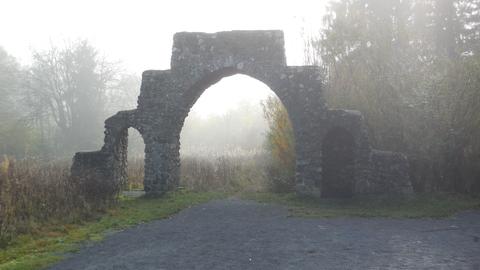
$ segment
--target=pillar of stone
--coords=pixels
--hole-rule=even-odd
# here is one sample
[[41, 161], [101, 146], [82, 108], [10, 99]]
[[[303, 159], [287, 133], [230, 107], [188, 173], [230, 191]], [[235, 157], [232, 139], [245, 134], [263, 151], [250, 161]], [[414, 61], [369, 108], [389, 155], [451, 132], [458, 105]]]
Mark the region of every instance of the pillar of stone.
[[97, 181], [108, 181], [118, 183], [125, 181], [127, 161], [127, 128], [134, 127], [141, 133], [145, 143], [145, 190], [148, 195], [160, 195], [177, 188], [180, 176], [179, 137], [185, 119], [190, 109], [203, 92], [209, 87], [225, 77], [237, 74], [247, 75], [264, 83], [278, 96], [287, 110], [292, 123], [295, 137], [297, 193], [305, 195], [321, 196], [324, 183], [322, 150], [325, 137], [332, 129], [341, 128], [350, 134], [354, 140], [353, 163], [353, 194], [363, 194], [389, 192], [411, 192], [411, 186], [407, 174], [408, 160], [399, 154], [378, 152], [371, 149], [362, 115], [358, 112], [342, 110], [329, 110], [324, 102], [321, 71], [317, 66], [288, 66], [285, 54], [283, 32], [278, 30], [268, 31], [235, 31], [212, 33], [200, 33], [182, 32], [174, 35], [170, 70], [150, 70], [143, 73], [141, 90], [136, 110], [120, 112], [106, 121], [105, 144], [100, 151], [87, 153], [76, 153], [72, 169], [72, 178], [91, 178]]

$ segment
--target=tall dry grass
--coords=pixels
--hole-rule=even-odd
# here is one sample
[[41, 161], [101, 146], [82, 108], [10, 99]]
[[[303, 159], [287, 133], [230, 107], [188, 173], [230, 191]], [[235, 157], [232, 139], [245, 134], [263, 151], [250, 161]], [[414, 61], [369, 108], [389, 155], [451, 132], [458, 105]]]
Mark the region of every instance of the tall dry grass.
[[35, 231], [47, 223], [69, 223], [81, 221], [106, 208], [104, 198], [92, 198], [92, 196], [86, 196], [84, 183], [72, 181], [69, 176], [70, 162], [60, 161], [47, 163], [35, 160], [26, 160], [18, 161], [4, 157], [0, 161], [0, 247], [8, 244], [16, 235]]
[[[24, 160], [18, 161], [4, 157], [0, 161], [0, 247], [7, 245], [17, 235], [36, 231], [46, 224], [59, 223], [74, 223], [90, 218], [116, 201], [109, 192], [92, 192], [92, 190], [100, 191], [106, 189], [103, 182], [93, 186], [91, 182], [74, 181], [70, 177], [70, 163], [65, 161], [43, 162], [36, 160]], [[257, 191], [266, 189], [268, 185], [267, 174], [265, 170], [268, 158], [266, 153], [255, 151], [241, 153], [237, 151], [229, 153], [202, 155], [183, 155], [181, 162], [181, 175], [180, 186], [188, 190], [197, 191], [208, 191], [235, 192], [244, 190]], [[129, 160], [127, 189], [143, 189], [144, 167], [143, 159]]]
[[129, 190], [143, 190], [144, 170], [144, 158], [142, 157], [140, 158], [136, 158], [130, 159], [128, 160], [127, 171], [127, 183], [125, 184], [124, 189]]
[[199, 191], [212, 191], [235, 192], [245, 190], [258, 191], [266, 188], [265, 157], [265, 153], [255, 153], [250, 155], [224, 155], [204, 157], [206, 156], [184, 156], [181, 161], [181, 172], [180, 185], [188, 190]]
[[[238, 151], [213, 153], [197, 155], [189, 154], [181, 156], [180, 181], [180, 187], [188, 190], [201, 192], [206, 191], [235, 192], [243, 190], [257, 191], [266, 189], [268, 182], [265, 171], [267, 158], [265, 152], [253, 151], [244, 152]], [[127, 172], [128, 176], [128, 180], [126, 188], [130, 190], [135, 189], [143, 189], [144, 165], [142, 158], [129, 160]]]

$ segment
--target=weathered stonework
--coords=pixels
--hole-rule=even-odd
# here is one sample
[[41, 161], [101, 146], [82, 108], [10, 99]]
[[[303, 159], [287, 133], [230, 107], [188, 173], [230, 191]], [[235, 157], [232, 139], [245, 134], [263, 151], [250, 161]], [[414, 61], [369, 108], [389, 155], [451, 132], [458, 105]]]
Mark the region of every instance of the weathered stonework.
[[[126, 175], [127, 131], [131, 126], [139, 131], [145, 141], [145, 175], [144, 184], [146, 193], [150, 195], [162, 194], [178, 187], [180, 162], [179, 151], [180, 145], [179, 140], [181, 129], [190, 109], [205, 89], [227, 76], [238, 74], [247, 75], [264, 83], [278, 96], [288, 111], [293, 126], [296, 144], [296, 177], [298, 193], [321, 196], [322, 187], [337, 178], [339, 183], [330, 183], [333, 191], [337, 185], [353, 194], [392, 192], [397, 193], [412, 192], [407, 173], [408, 161], [400, 154], [374, 151], [370, 147], [362, 115], [358, 112], [342, 110], [328, 110], [322, 94], [322, 80], [320, 70], [315, 66], [286, 66], [283, 31], [232, 31], [211, 34], [182, 32], [175, 34], [174, 38], [170, 70], [151, 70], [143, 72], [141, 89], [137, 109], [120, 112], [105, 121], [105, 144], [99, 152], [76, 153], [72, 167], [72, 177], [84, 177], [95, 175], [99, 181], [109, 181], [124, 182]], [[343, 153], [336, 160], [348, 160], [349, 165], [336, 164], [333, 169], [326, 168], [332, 177], [322, 177], [325, 170], [321, 164], [335, 164], [335, 159], [329, 159], [323, 154], [329, 150], [332, 154]], [[335, 142], [336, 134], [327, 135], [332, 131], [339, 132], [351, 147], [342, 149], [342, 142]], [[337, 150], [322, 146], [329, 143], [334, 143]], [[336, 171], [343, 177], [336, 177]]]

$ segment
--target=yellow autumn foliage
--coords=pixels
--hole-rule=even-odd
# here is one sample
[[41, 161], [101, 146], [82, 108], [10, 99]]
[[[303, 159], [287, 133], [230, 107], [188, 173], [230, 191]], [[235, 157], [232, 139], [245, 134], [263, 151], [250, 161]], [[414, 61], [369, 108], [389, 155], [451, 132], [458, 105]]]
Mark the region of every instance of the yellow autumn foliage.
[[270, 163], [267, 170], [272, 191], [279, 192], [289, 192], [294, 190], [295, 182], [295, 161], [294, 138], [293, 129], [287, 112], [280, 100], [276, 97], [270, 97], [262, 103], [265, 118], [266, 118], [269, 125], [269, 130], [266, 135], [266, 146], [267, 150], [270, 154]]

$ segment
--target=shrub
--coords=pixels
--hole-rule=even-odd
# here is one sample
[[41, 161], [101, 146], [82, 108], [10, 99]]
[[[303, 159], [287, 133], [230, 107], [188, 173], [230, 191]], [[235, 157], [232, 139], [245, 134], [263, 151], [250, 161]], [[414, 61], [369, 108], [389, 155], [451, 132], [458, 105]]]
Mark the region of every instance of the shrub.
[[269, 154], [269, 161], [267, 166], [267, 170], [269, 182], [269, 188], [274, 192], [289, 192], [294, 191], [295, 185], [295, 161], [294, 138], [293, 129], [287, 112], [280, 100], [275, 97], [269, 97], [263, 104], [264, 115], [268, 122], [269, 126], [269, 130], [266, 135], [266, 148]]

